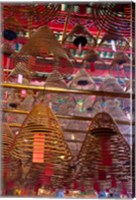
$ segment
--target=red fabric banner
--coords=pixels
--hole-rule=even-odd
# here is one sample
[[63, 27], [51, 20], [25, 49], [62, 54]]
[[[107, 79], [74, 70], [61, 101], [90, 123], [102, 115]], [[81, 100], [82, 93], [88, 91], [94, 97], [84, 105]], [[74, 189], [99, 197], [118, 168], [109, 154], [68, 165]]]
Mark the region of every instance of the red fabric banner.
[[105, 171], [101, 170], [99, 170], [98, 173], [99, 180], [106, 180], [106, 175]]
[[102, 164], [105, 166], [111, 166], [112, 164], [112, 158], [110, 154], [109, 143], [109, 136], [104, 136], [101, 138], [101, 142], [102, 154]]
[[90, 66], [91, 72], [95, 71], [95, 63], [94, 62], [90, 62]]

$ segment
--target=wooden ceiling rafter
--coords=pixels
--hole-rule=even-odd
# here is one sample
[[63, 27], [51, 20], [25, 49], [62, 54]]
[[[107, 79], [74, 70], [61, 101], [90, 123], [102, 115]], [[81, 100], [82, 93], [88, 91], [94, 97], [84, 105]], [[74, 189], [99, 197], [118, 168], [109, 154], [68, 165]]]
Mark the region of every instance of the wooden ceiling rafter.
[[[85, 121], [92, 121], [93, 119], [93, 117], [88, 117], [78, 116], [68, 115], [64, 115], [56, 114], [56, 117], [62, 119], [74, 120]], [[20, 114], [28, 115], [29, 113], [29, 111], [24, 110], [10, 109], [3, 109], [3, 112], [13, 113]], [[130, 121], [120, 120], [115, 120], [117, 124], [124, 125], [129, 125], [132, 123]], [[134, 124], [134, 122], [132, 122], [133, 126]]]

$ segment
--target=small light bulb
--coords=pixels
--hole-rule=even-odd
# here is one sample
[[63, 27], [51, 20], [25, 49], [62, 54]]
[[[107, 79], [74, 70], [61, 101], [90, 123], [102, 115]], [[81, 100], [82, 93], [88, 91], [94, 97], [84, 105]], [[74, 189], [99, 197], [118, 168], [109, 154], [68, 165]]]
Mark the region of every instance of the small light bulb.
[[75, 140], [75, 135], [73, 133], [71, 136], [72, 141], [73, 140]]
[[116, 52], [117, 51], [116, 48], [115, 41], [113, 40], [111, 40], [112, 50]]
[[16, 133], [16, 136], [19, 132], [20, 131], [16, 131], [15, 135]]
[[64, 159], [66, 157], [63, 155], [59, 157], [62, 159]]

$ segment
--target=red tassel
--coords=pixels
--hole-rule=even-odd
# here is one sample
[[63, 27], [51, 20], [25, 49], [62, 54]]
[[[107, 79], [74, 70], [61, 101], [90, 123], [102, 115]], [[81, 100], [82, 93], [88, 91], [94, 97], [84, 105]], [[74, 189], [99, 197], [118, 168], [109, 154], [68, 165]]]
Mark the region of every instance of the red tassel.
[[95, 63], [94, 62], [90, 62], [90, 68], [92, 72], [95, 71]]
[[49, 163], [51, 164], [46, 164], [45, 173], [46, 176], [52, 176], [54, 173], [54, 169], [52, 168], [54, 168], [53, 164]]
[[125, 182], [122, 182], [122, 193], [121, 191], [122, 195], [127, 195], [127, 191]]
[[112, 176], [111, 180], [111, 184], [113, 188], [116, 188], [117, 184], [116, 186], [116, 181], [114, 176]]
[[77, 190], [78, 188], [78, 183], [76, 182], [74, 182], [74, 187], [73, 185], [74, 190]]
[[94, 190], [98, 193], [100, 192], [100, 187], [98, 182], [96, 180], [93, 185], [94, 186]]

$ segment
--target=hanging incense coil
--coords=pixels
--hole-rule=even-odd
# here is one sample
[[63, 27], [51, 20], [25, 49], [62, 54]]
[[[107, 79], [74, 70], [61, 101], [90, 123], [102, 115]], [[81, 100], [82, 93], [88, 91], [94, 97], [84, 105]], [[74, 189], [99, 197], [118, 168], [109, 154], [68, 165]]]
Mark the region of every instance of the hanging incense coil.
[[86, 70], [87, 69], [81, 68], [75, 75], [72, 81], [70, 82], [69, 87], [75, 89], [80, 89], [95, 90], [96, 88], [96, 87], [95, 83], [92, 78], [91, 78]]
[[[114, 77], [110, 75], [108, 75], [104, 80], [100, 87], [99, 86], [99, 91], [102, 91], [115, 92], [115, 91], [120, 93], [124, 93], [124, 91], [122, 87], [118, 82], [115, 77]], [[100, 104], [100, 103], [104, 101], [112, 99], [110, 100], [114, 101], [113, 98], [109, 97], [99, 97], [97, 96], [93, 104], [94, 108], [95, 108], [97, 102], [99, 106]], [[122, 99], [119, 98], [115, 98], [120, 100]]]
[[[55, 113], [60, 114], [66, 114], [71, 113], [71, 112], [75, 106], [75, 104], [74, 100], [71, 95], [67, 94], [59, 93], [47, 93], [49, 94], [40, 93], [40, 98], [44, 100], [43, 101], [51, 107]], [[46, 80], [45, 85], [45, 87], [49, 87], [66, 88], [67, 90], [67, 85], [63, 77], [59, 72], [58, 70], [53, 70], [53, 71], [48, 77]], [[39, 96], [37, 99], [39, 100]]]
[[[73, 89], [77, 89], [90, 90], [95, 90], [96, 88], [95, 82], [93, 80], [89, 75], [87, 71], [85, 70], [87, 69], [81, 68], [75, 75], [73, 79], [69, 84], [69, 87]], [[86, 101], [84, 100], [86, 99], [89, 97], [86, 95], [74, 95], [74, 97], [77, 103], [78, 100]], [[83, 103], [82, 101], [81, 103]]]
[[95, 180], [107, 182], [109, 181], [108, 175], [110, 178], [113, 174], [117, 181], [125, 180], [129, 182], [131, 176], [130, 173], [130, 162], [131, 152], [130, 148], [128, 144], [123, 137], [118, 128], [116, 124], [108, 113], [102, 112], [97, 114], [96, 114], [89, 127], [88, 132], [82, 146], [77, 159], [79, 162], [79, 169], [76, 175], [79, 179], [84, 179], [84, 182], [89, 176], [91, 181]]
[[2, 164], [1, 162], [2, 166], [2, 175], [4, 179], [5, 182], [8, 182], [10, 180], [17, 180], [15, 179], [19, 178], [20, 174], [20, 167], [19, 169], [20, 164], [20, 160], [13, 158], [10, 156], [10, 152], [12, 149], [14, 145], [15, 136], [12, 131], [9, 127], [7, 123], [3, 123], [2, 132]]
[[120, 93], [124, 92], [123, 88], [122, 87], [118, 82], [116, 78], [110, 75], [108, 75], [104, 80], [99, 88], [100, 91], [105, 91], [114, 92], [115, 91]]
[[43, 3], [23, 4], [15, 4], [15, 3], [10, 5], [5, 3], [3, 6], [3, 13], [4, 23], [4, 27], [8, 28], [12, 26], [16, 31], [20, 30], [24, 30], [26, 31], [30, 29], [38, 28], [38, 27], [48, 23], [48, 22], [52, 20], [59, 10], [60, 9], [60, 5], [58, 4], [47, 3]]
[[86, 60], [84, 61], [90, 62], [94, 62], [98, 60], [99, 60], [100, 57], [99, 56], [93, 49], [90, 49], [86, 54], [83, 59], [83, 61]]
[[15, 52], [13, 51], [15, 51], [11, 45], [11, 44], [8, 43], [4, 43], [1, 48], [3, 54], [5, 54], [5, 55], [9, 56]]
[[[97, 96], [94, 100], [94, 101], [91, 106], [87, 108], [89, 113], [93, 116], [92, 117], [96, 115], [98, 112], [102, 112], [103, 110], [107, 112], [111, 115], [113, 119], [118, 119], [127, 120], [124, 114], [122, 109], [120, 107], [123, 101], [121, 98], [118, 98], [114, 99], [110, 97], [99, 97]], [[100, 87], [99, 86], [99, 91], [103, 91], [114, 92], [124, 93], [124, 91], [122, 87], [113, 76], [107, 76], [104, 80]]]
[[93, 47], [94, 46], [96, 46], [96, 40], [87, 28], [82, 25], [83, 24], [78, 23], [78, 24], [74, 26], [70, 32], [71, 33], [69, 33], [64, 37], [63, 44], [67, 39], [67, 38], [71, 36], [77, 34], [75, 35], [79, 35], [74, 41], [74, 43], [77, 47], [80, 43], [82, 47], [86, 45], [87, 44], [87, 40], [85, 36], [89, 36], [88, 37], [93, 39], [94, 41]]
[[14, 89], [11, 94], [10, 93], [7, 99], [7, 107], [10, 108], [15, 108], [13, 109], [17, 108], [20, 103], [20, 99], [19, 95], [18, 90], [16, 90]]
[[91, 48], [89, 51], [88, 50], [83, 59], [83, 64], [85, 61], [91, 63], [89, 62], [93, 62], [93, 63], [97, 61], [101, 61], [105, 67], [105, 64], [103, 60], [103, 59], [100, 58], [100, 57], [95, 50]]
[[112, 67], [113, 68], [115, 65], [121, 65], [126, 63], [131, 61], [130, 60], [127, 55], [126, 56], [124, 52], [117, 52], [117, 54], [116, 52], [113, 60], [110, 66], [110, 71]]
[[26, 67], [25, 63], [18, 63], [14, 69], [10, 72], [9, 77], [11, 76], [15, 76], [19, 74], [23, 75], [24, 77], [29, 78], [31, 77], [31, 73]]
[[30, 65], [27, 64], [27, 62], [18, 62], [13, 70], [10, 72], [9, 77], [14, 76], [16, 76], [20, 74], [25, 78], [29, 80], [33, 77], [35, 73], [33, 72], [35, 71], [31, 70]]
[[35, 101], [35, 99], [34, 94], [26, 94], [26, 97], [25, 98], [18, 107], [18, 109], [26, 110], [30, 111], [32, 108]]
[[[114, 41], [121, 40], [127, 42], [125, 43], [129, 45], [129, 43], [127, 39], [120, 33], [118, 33], [118, 29], [114, 29], [116, 30], [111, 30], [113, 31], [109, 30], [107, 31], [102, 38], [98, 46], [101, 46], [105, 41], [114, 40]], [[113, 32], [113, 33], [110, 32], [114, 31]]]
[[21, 31], [22, 27], [21, 29], [21, 25], [19, 21], [16, 17], [12, 16], [7, 16], [9, 17], [5, 17], [4, 22], [3, 21], [4, 27], [5, 29], [9, 29], [15, 31], [16, 32], [17, 31]]
[[[39, 175], [44, 175], [46, 168], [53, 170], [51, 177], [52, 184], [56, 184], [58, 180], [58, 182], [62, 181], [67, 173], [68, 168], [68, 164], [72, 157], [69, 149], [64, 139], [64, 137], [59, 124], [54, 114], [49, 107], [43, 104], [38, 104], [40, 105], [35, 106], [29, 114], [25, 120], [19, 133], [16, 138], [16, 142], [12, 151], [11, 155], [16, 158], [20, 158], [24, 164], [22, 165], [22, 169], [23, 177], [27, 177], [30, 171], [34, 174], [35, 170]], [[42, 147], [38, 151], [38, 143]], [[39, 152], [39, 158], [37, 156]]]
[[38, 28], [36, 32], [32, 34], [31, 38], [29, 38], [26, 44], [20, 50], [18, 55], [16, 55], [14, 59], [17, 59], [18, 56], [25, 55], [30, 55], [35, 57], [36, 56], [44, 56], [48, 54], [53, 53], [54, 56], [58, 59], [63, 58], [67, 60], [70, 64], [72, 64], [67, 54], [55, 36], [52, 30], [47, 26], [40, 26], [42, 27]]
[[94, 3], [92, 9], [92, 16], [97, 28], [100, 30], [104, 30], [106, 32], [110, 30], [110, 34], [112, 35], [116, 34], [116, 29], [118, 26], [118, 35], [120, 36], [125, 35], [126, 37], [130, 37], [131, 28], [130, 25], [131, 21], [129, 18], [129, 21], [125, 12], [125, 8], [128, 8], [128, 5], [130, 8], [131, 2], [130, 4], [126, 3], [119, 4], [117, 3], [104, 3], [100, 4], [98, 3]]
[[46, 82], [45, 86], [48, 87], [56, 87], [63, 88], [67, 88], [66, 82], [65, 82], [63, 77], [58, 70], [53, 70], [53, 71], [48, 77], [46, 80]]
[[14, 136], [11, 130], [8, 125], [9, 124], [3, 123], [2, 137], [3, 149], [2, 153], [5, 158], [9, 157], [9, 151], [11, 147], [13, 140]]

